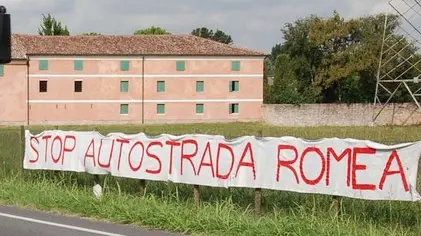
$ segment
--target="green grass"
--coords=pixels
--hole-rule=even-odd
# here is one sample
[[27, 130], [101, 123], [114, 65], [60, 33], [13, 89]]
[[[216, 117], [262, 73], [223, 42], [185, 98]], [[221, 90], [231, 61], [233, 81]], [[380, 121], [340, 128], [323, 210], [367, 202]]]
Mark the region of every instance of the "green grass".
[[[197, 212], [191, 199], [183, 199], [178, 196], [186, 193], [186, 185], [177, 192], [175, 186], [161, 184], [160, 188], [165, 192], [160, 195], [151, 193], [143, 197], [123, 191], [119, 192], [115, 187], [105, 185], [105, 197], [98, 201], [92, 196], [90, 187], [79, 186], [69, 178], [64, 180], [32, 179], [8, 178], [0, 183], [0, 199], [7, 204], [17, 204], [21, 206], [49, 211], [55, 211], [74, 214], [129, 224], [135, 224], [145, 227], [188, 233], [205, 233], [209, 235], [380, 235], [406, 235], [408, 229], [396, 223], [385, 225], [377, 224], [373, 222], [354, 219], [354, 216], [345, 216], [340, 218], [314, 210], [316, 202], [311, 202], [312, 196], [308, 197], [312, 205], [310, 208], [305, 206], [288, 209], [276, 207], [259, 219], [254, 218], [251, 210], [238, 205], [233, 198], [226, 197], [203, 203]], [[283, 200], [293, 200], [287, 197]], [[292, 206], [295, 202], [288, 202]]]
[[[356, 199], [344, 198], [342, 204], [342, 215], [337, 218], [331, 208], [332, 196], [263, 190], [263, 206], [264, 216], [258, 219], [252, 214], [254, 195], [253, 189], [238, 188], [232, 189], [201, 187], [200, 192], [202, 203], [197, 213], [193, 201], [193, 186], [158, 182], [147, 182], [146, 196], [141, 197], [139, 181], [108, 176], [102, 176], [101, 181], [104, 185], [105, 197], [100, 201], [93, 198], [92, 189], [93, 177], [87, 174], [65, 173], [49, 171], [24, 171], [20, 169], [22, 164], [19, 129], [15, 127], [6, 127], [0, 130], [0, 200], [8, 204], [16, 204], [44, 210], [56, 210], [99, 218], [180, 232], [204, 233], [210, 235], [387, 235], [421, 235], [421, 204], [409, 202], [367, 201]], [[68, 126], [59, 128], [65, 130], [97, 130], [104, 134], [111, 132], [135, 133], [143, 131], [150, 135], [165, 133], [176, 134], [196, 133], [221, 134], [230, 138], [247, 135], [282, 136], [289, 135], [309, 139], [331, 137], [367, 139], [388, 144], [421, 140], [421, 127], [341, 127], [289, 128], [273, 127], [257, 123], [233, 123], [226, 124], [123, 126]], [[34, 133], [57, 127], [39, 127], [28, 127]]]

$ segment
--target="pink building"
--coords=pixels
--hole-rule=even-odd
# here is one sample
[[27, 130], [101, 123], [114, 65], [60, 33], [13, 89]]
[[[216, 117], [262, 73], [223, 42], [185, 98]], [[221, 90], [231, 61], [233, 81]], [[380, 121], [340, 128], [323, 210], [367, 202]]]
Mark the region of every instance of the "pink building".
[[243, 121], [262, 120], [264, 53], [235, 47], [190, 35], [124, 36], [53, 36], [21, 35], [12, 35], [12, 63], [0, 66], [0, 124], [6, 125], [27, 124], [103, 124], [126, 123], [171, 123]]

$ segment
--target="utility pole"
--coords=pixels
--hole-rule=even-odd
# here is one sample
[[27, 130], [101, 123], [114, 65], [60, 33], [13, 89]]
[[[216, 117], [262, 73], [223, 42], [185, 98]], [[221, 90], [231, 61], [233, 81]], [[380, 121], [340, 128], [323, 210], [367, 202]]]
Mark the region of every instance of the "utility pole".
[[7, 10], [4, 6], [0, 6], [0, 64], [6, 64], [10, 62], [11, 60], [11, 25], [10, 14], [7, 14]]

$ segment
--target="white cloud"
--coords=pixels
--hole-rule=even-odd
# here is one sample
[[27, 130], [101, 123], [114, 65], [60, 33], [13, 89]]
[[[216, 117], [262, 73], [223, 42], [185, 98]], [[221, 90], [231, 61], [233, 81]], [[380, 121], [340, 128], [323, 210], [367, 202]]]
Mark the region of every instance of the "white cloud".
[[12, 16], [12, 31], [23, 33], [36, 33], [40, 23], [42, 13], [50, 13], [64, 24], [68, 26], [71, 33], [76, 34], [93, 31], [111, 34], [132, 34], [135, 30], [153, 25], [161, 26], [174, 33], [190, 33], [193, 28], [204, 26], [214, 29], [219, 28], [232, 35], [235, 44], [269, 52], [272, 46], [282, 40], [280, 30], [286, 22], [290, 22], [300, 17], [305, 17], [311, 14], [316, 14], [324, 16], [332, 14], [336, 8], [342, 16], [351, 17], [384, 11], [389, 9], [388, 0], [244, 0], [185, 0], [181, 1], [167, 0], [37, 0], [5, 0], [1, 3], [7, 7], [8, 11]]

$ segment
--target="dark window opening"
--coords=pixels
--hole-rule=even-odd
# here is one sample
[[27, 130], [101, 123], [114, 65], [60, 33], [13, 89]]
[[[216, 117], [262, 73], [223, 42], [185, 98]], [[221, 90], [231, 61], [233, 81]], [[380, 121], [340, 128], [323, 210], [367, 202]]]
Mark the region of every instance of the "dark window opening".
[[47, 92], [47, 81], [39, 81], [39, 92]]
[[229, 104], [229, 113], [232, 114], [239, 113], [239, 104], [237, 103], [233, 103], [235, 104]]
[[82, 92], [82, 81], [75, 81], [74, 86], [74, 91], [77, 92]]
[[231, 92], [235, 91], [239, 91], [239, 81], [230, 81], [229, 91]]

